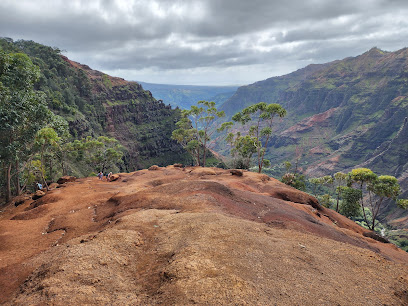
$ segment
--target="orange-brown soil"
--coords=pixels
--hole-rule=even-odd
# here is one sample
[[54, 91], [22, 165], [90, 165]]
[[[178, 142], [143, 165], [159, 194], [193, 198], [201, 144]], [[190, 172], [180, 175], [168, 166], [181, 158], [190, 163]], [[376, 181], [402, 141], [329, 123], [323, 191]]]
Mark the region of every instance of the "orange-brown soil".
[[316, 305], [402, 305], [408, 303], [408, 254], [390, 244], [382, 243], [364, 236], [365, 230], [346, 218], [319, 205], [315, 198], [285, 185], [265, 175], [247, 172], [241, 177], [232, 175], [228, 170], [212, 168], [178, 168], [170, 166], [151, 171], [145, 170], [124, 174], [115, 182], [100, 181], [96, 178], [84, 178], [55, 189], [36, 201], [29, 200], [18, 206], [7, 206], [0, 214], [0, 302], [7, 305], [33, 305], [96, 304], [101, 305], [168, 304], [185, 305], [189, 304]]

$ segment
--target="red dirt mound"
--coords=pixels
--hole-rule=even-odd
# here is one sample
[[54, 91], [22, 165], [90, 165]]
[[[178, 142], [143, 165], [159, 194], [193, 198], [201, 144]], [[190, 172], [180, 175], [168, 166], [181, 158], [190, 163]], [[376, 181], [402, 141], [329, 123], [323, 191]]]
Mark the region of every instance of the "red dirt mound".
[[152, 171], [144, 170], [128, 174], [120, 174], [121, 179], [113, 182], [100, 181], [96, 178], [83, 178], [51, 191], [36, 201], [27, 201], [17, 207], [9, 206], [0, 215], [0, 302], [8, 304], [179, 304], [342, 304], [404, 304], [408, 298], [408, 254], [391, 245], [364, 236], [365, 230], [350, 220], [319, 205], [315, 198], [263, 175], [247, 172], [242, 176], [232, 176], [228, 170], [215, 169], [203, 170], [168, 167]]

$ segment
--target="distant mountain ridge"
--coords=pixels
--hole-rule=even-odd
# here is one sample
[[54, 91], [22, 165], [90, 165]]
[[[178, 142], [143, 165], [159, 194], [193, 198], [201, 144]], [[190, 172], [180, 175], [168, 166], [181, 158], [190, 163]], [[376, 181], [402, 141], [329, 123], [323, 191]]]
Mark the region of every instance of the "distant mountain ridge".
[[[402, 179], [408, 175], [408, 141], [395, 140], [408, 115], [408, 49], [405, 48], [394, 52], [388, 52], [373, 48], [358, 57], [351, 57], [321, 65], [310, 65], [293, 73], [280, 77], [276, 77], [242, 87], [227, 101], [221, 107], [229, 116], [249, 105], [262, 101], [269, 103], [278, 103], [287, 109], [287, 117], [275, 125], [274, 137], [266, 153], [275, 166], [286, 160], [294, 161], [298, 157], [302, 171], [312, 176], [331, 174], [363, 164], [371, 159], [389, 144], [390, 148], [387, 152], [387, 161], [370, 163], [370, 167], [377, 173], [398, 176], [404, 189], [408, 189], [407, 180]], [[398, 143], [398, 149], [394, 146]]]
[[174, 107], [178, 107], [182, 109], [190, 109], [191, 105], [196, 104], [199, 100], [214, 101], [218, 107], [219, 106], [232, 96], [238, 87], [239, 86], [207, 86], [185, 85], [158, 84], [142, 82], [138, 82], [147, 90], [149, 90], [156, 99], [161, 100], [166, 104], [169, 104]]

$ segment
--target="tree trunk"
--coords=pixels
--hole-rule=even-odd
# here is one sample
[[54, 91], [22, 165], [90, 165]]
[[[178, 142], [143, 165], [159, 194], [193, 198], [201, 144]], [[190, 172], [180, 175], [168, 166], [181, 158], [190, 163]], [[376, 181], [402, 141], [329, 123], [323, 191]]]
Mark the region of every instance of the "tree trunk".
[[200, 150], [198, 146], [197, 151], [197, 164], [198, 162], [197, 166], [200, 166], [201, 165], [200, 160]]
[[49, 175], [51, 182], [53, 179], [53, 169], [52, 158], [50, 158], [49, 165]]
[[339, 199], [340, 195], [338, 192], [337, 196], [336, 211], [337, 212], [339, 212]]
[[10, 202], [11, 198], [11, 163], [5, 167], [6, 185], [6, 195], [5, 193], [6, 199], [6, 203]]
[[[203, 156], [203, 167], [207, 166], [206, 165], [206, 141], [204, 141]], [[205, 136], [206, 138], [206, 135]]]
[[362, 182], [360, 187], [361, 191], [361, 205], [363, 212], [364, 219], [367, 225], [368, 227], [369, 225], [369, 223], [367, 219], [364, 207], [363, 192], [363, 184]]
[[18, 197], [21, 193], [21, 189], [19, 175], [19, 167], [18, 162], [17, 160], [15, 165], [16, 169], [16, 181], [15, 179], [16, 185], [16, 193]]

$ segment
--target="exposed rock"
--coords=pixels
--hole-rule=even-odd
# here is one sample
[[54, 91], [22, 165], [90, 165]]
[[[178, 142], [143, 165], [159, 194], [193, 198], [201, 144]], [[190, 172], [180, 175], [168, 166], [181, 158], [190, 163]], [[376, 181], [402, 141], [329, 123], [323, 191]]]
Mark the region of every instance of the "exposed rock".
[[32, 197], [33, 200], [36, 200], [44, 196], [46, 193], [41, 190], [37, 190]]
[[148, 170], [154, 171], [155, 170], [159, 170], [160, 168], [160, 167], [156, 165], [153, 165], [149, 167]]
[[57, 183], [52, 183], [47, 187], [49, 187], [49, 191], [50, 190], [57, 188], [58, 188], [59, 184]]
[[243, 176], [243, 170], [239, 169], [231, 169], [230, 172], [232, 175], [241, 176]]
[[189, 173], [194, 174], [199, 176], [210, 175], [215, 175], [217, 174], [214, 169], [209, 168], [205, 167], [198, 167], [194, 169]]
[[184, 165], [180, 163], [176, 163], [172, 165], [175, 167], [183, 168], [184, 166]]
[[31, 199], [31, 197], [30, 196], [26, 194], [21, 194], [23, 195], [18, 196], [13, 199], [13, 202], [15, 206], [18, 206], [22, 204], [27, 200]]
[[58, 184], [63, 184], [67, 182], [74, 182], [77, 178], [73, 176], [64, 176], [60, 178], [57, 181]]
[[379, 235], [372, 231], [367, 231], [369, 232], [365, 232], [362, 234], [366, 237], [368, 237], [381, 242], [384, 243], [390, 243], [387, 239]]
[[294, 188], [287, 186], [289, 187], [279, 187], [275, 186], [269, 190], [264, 189], [267, 192], [272, 196], [276, 198], [279, 198], [283, 200], [290, 201], [296, 203], [311, 205], [311, 206], [316, 209], [321, 211], [322, 207], [316, 198], [304, 192], [302, 192]]
[[119, 179], [120, 177], [120, 175], [118, 174], [112, 174], [110, 178], [110, 181], [115, 181]]

